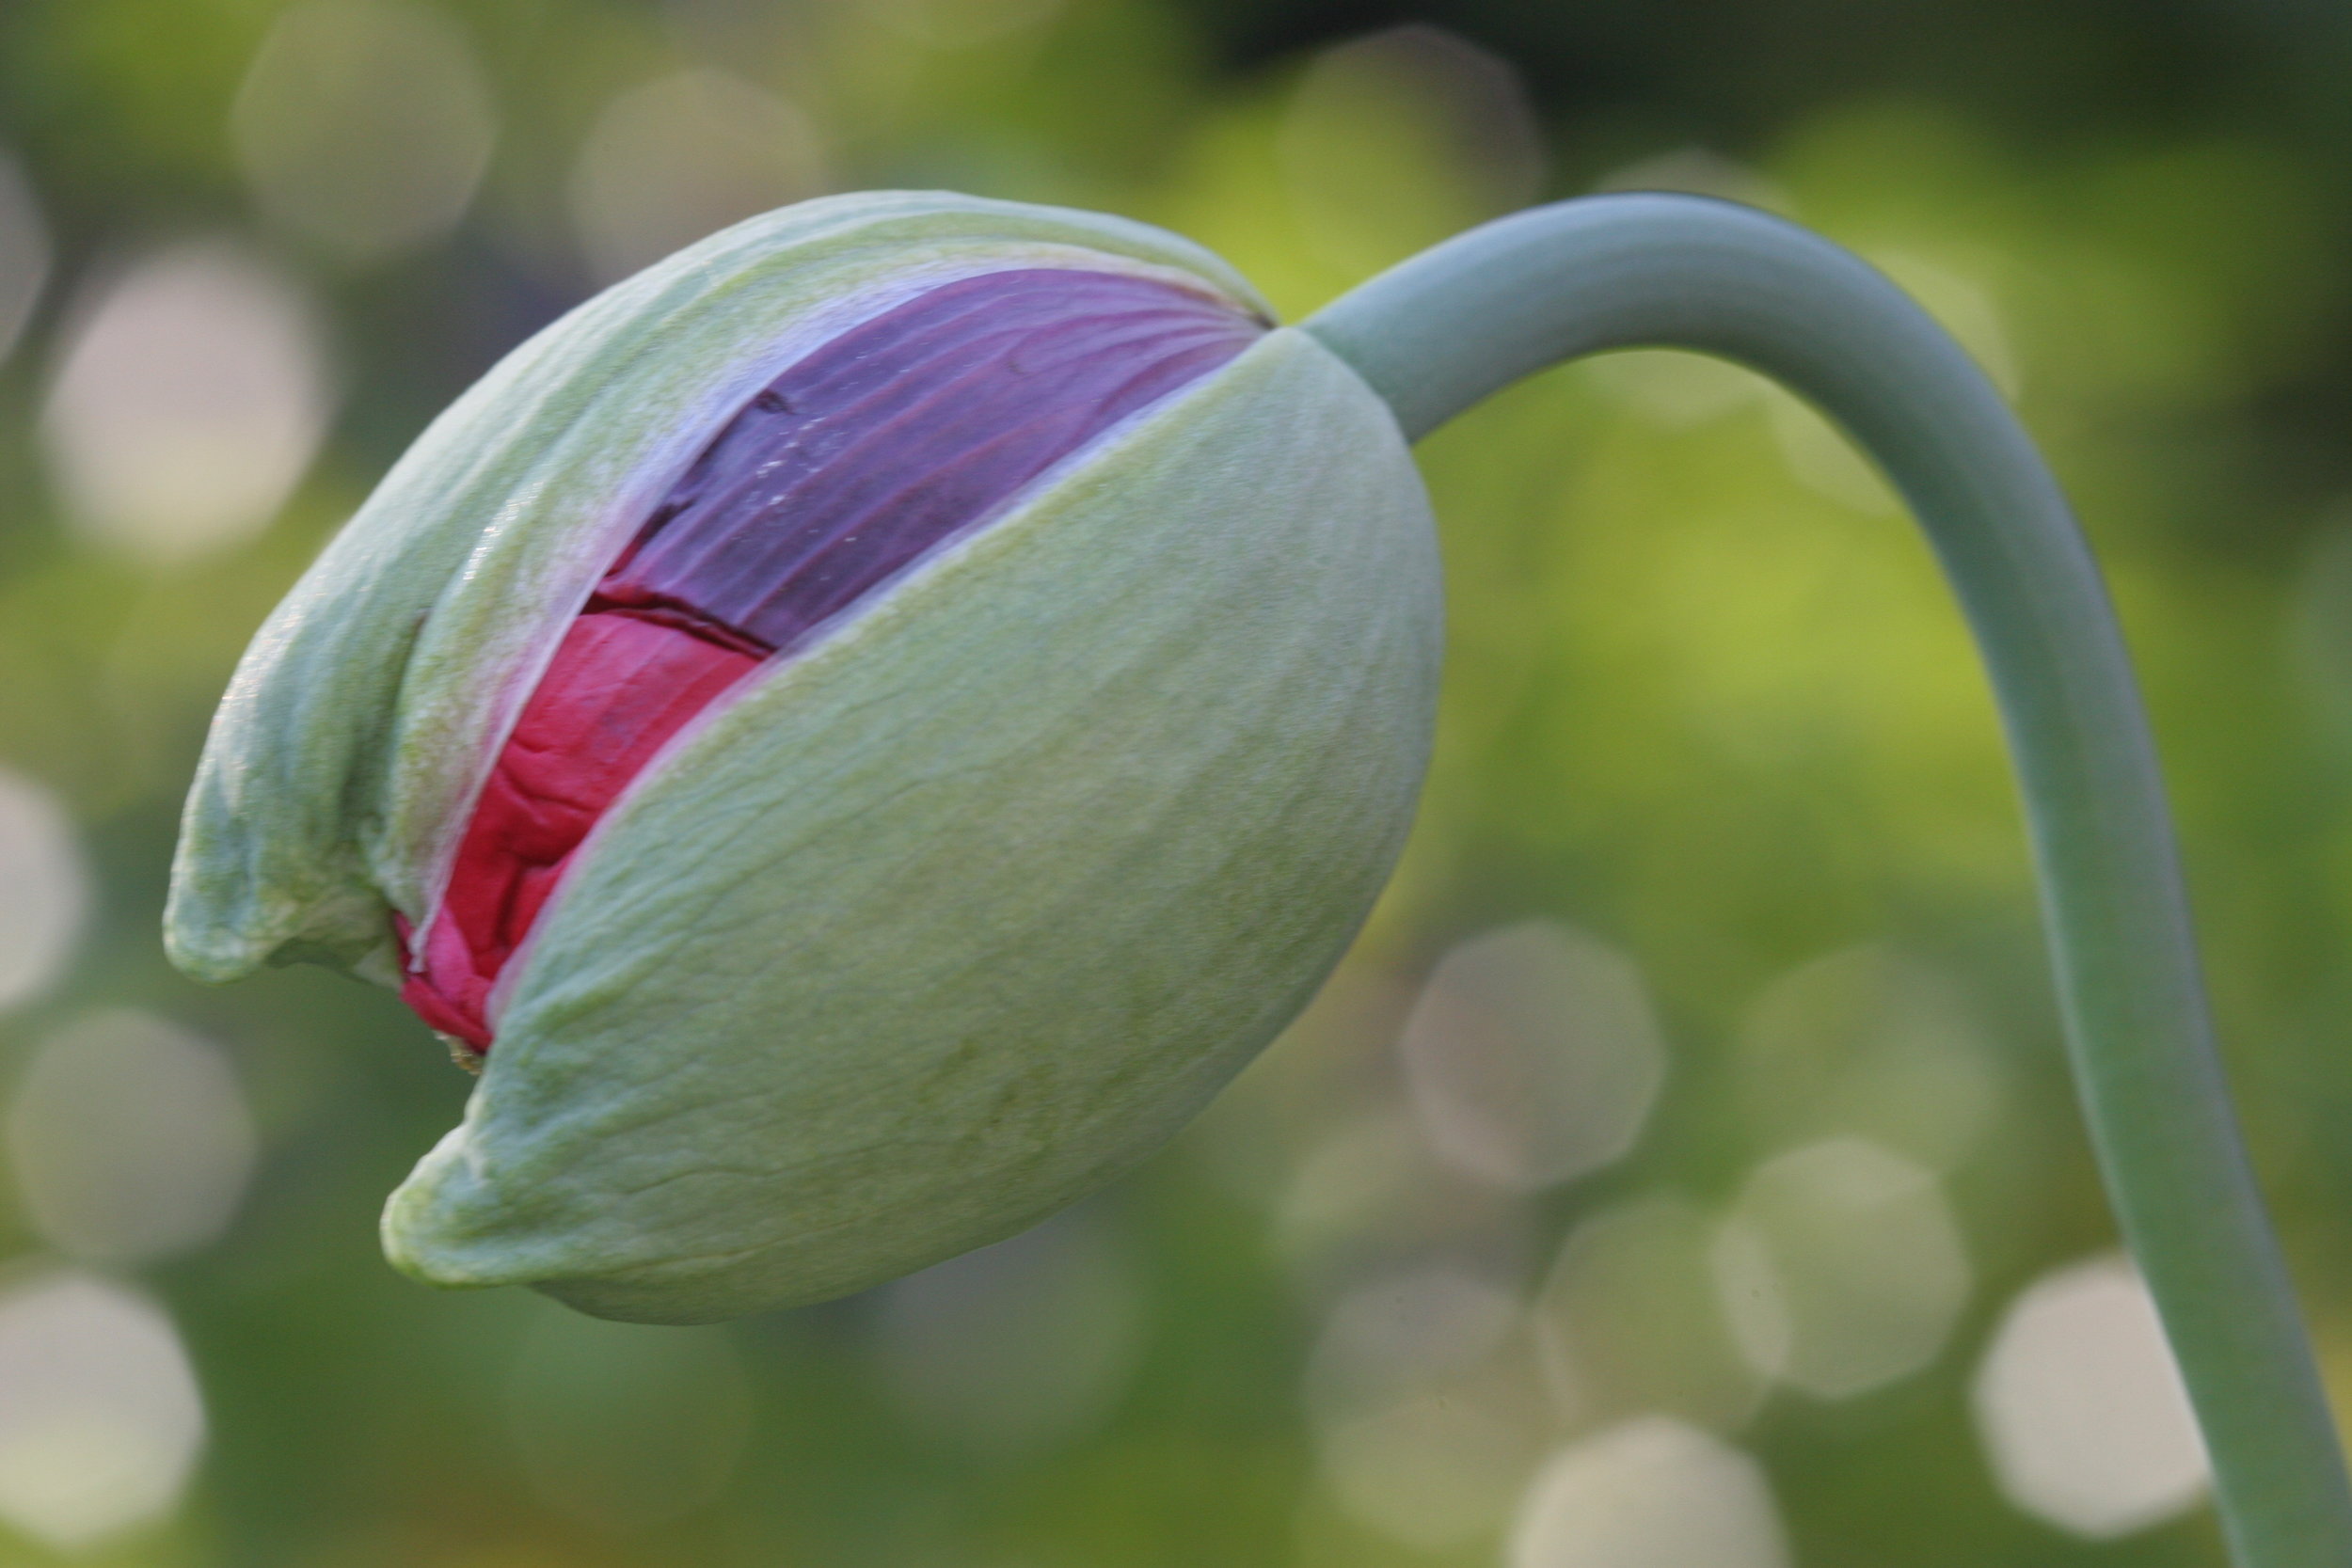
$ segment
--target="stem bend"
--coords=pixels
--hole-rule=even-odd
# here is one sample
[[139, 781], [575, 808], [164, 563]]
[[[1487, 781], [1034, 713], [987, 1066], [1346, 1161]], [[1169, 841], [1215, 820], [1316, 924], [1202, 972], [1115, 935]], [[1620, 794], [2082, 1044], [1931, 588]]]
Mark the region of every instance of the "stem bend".
[[1881, 465], [1915, 512], [1966, 613], [1994, 689], [2025, 800], [2074, 1076], [2112, 1203], [2169, 1336], [2211, 1455], [2217, 1504], [2239, 1568], [2344, 1568], [2352, 1563], [2352, 1492], [2287, 1275], [2246, 1155], [2214, 1044], [2166, 799], [2128, 657], [2097, 566], [2045, 465], [2012, 413], [1962, 349], [1896, 286], [1851, 253], [1762, 212], [1702, 198], [1641, 194], [1585, 198], [1521, 213], [1458, 236], [1364, 284], [1302, 324], [1385, 398], [1411, 439], [1523, 375], [1585, 353], [1642, 346], [1691, 349], [1743, 363], [1809, 399]]

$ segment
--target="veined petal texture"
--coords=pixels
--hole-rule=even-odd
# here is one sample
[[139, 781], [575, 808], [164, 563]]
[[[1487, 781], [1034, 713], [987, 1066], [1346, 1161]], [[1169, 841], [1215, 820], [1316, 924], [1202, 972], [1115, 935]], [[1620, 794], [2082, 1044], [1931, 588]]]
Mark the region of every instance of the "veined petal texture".
[[601, 816], [680, 732], [733, 695], [761, 661], [789, 657], [966, 531], [987, 524], [1057, 463], [1083, 461], [1090, 444], [1241, 353], [1267, 325], [1230, 301], [1160, 278], [1063, 267], [992, 271], [934, 286], [821, 342], [732, 413], [622, 549], [526, 701], [472, 809], [429, 928], [401, 930], [411, 963], [402, 994], [469, 1062], [491, 1044], [503, 972]]
[[1292, 1018], [1355, 931], [1394, 861], [1419, 788], [1434, 708], [1441, 610], [1427, 499], [1386, 405], [1304, 334], [1281, 329], [1112, 438], [718, 713], [606, 816], [512, 974], [496, 1045], [463, 1121], [387, 1207], [386, 1248], [397, 1263], [438, 1284], [532, 1283], [603, 1315], [696, 1322], [845, 1293], [1021, 1228], [1142, 1159]]
[[427, 917], [495, 749], [602, 571], [721, 420], [780, 368], [857, 320], [960, 276], [1015, 267], [1129, 268], [1205, 287], [1254, 308], [1249, 287], [1213, 256], [1162, 231], [1111, 217], [935, 193], [891, 193], [819, 199], [745, 221], [593, 298], [509, 356], [434, 422], [257, 635], [217, 715], [185, 814], [166, 931], [175, 962], [203, 978], [232, 979], [268, 962], [316, 958], [395, 980], [389, 912]]

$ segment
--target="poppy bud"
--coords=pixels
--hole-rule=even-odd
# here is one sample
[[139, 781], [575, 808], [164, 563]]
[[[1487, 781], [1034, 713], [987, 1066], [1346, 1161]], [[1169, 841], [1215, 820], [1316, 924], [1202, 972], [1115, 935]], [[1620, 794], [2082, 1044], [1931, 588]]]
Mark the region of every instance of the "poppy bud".
[[1173, 235], [1089, 214], [928, 194], [828, 198], [742, 223], [598, 295], [512, 353], [422, 436], [256, 637], [220, 709], [188, 804], [166, 929], [175, 962], [208, 980], [316, 958], [390, 983], [482, 1072], [463, 1119], [390, 1198], [384, 1241], [396, 1264], [439, 1285], [530, 1284], [610, 1317], [698, 1322], [842, 1294], [1020, 1229], [1133, 1165], [1190, 1116], [1301, 1006], [1359, 926], [1403, 841], [1427, 751], [1438, 650], [1438, 573], [1424, 493], [1388, 406], [1312, 338], [1277, 327], [1231, 269]]

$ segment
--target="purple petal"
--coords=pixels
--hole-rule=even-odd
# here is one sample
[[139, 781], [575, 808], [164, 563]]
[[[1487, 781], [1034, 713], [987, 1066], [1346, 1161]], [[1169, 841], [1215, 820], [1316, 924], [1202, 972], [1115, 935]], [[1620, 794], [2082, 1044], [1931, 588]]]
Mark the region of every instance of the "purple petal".
[[1227, 302], [1168, 283], [1127, 275], [1029, 268], [984, 275], [936, 287], [840, 335], [784, 371], [729, 420], [674, 487], [598, 588], [600, 604], [664, 608], [716, 624], [758, 647], [787, 649], [933, 550], [1000, 511], [1026, 483], [1124, 420], [1239, 355], [1265, 327]]

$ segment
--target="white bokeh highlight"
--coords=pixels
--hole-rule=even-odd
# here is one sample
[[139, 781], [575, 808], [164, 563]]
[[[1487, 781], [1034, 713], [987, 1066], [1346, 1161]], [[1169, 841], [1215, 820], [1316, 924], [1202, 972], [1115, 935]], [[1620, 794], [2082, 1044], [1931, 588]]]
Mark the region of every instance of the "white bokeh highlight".
[[0, 1520], [57, 1551], [77, 1552], [162, 1517], [176, 1506], [203, 1447], [206, 1428], [200, 1391], [169, 1316], [146, 1298], [111, 1283], [72, 1274], [49, 1274], [0, 1289]]
[[1489, 1533], [1508, 1513], [1533, 1448], [1522, 1424], [1476, 1402], [1439, 1391], [1325, 1422], [1316, 1433], [1321, 1476], [1340, 1507], [1356, 1523], [1419, 1551], [1439, 1551], [1457, 1547]]
[[614, 281], [738, 220], [818, 194], [824, 188], [824, 161], [817, 131], [804, 115], [787, 101], [728, 73], [706, 69], [675, 72], [619, 94], [598, 115], [580, 150], [569, 182], [569, 203], [575, 232], [590, 271], [599, 282]]
[[1530, 1212], [1522, 1199], [1438, 1159], [1408, 1109], [1383, 1101], [1331, 1123], [1301, 1151], [1272, 1206], [1270, 1241], [1286, 1272], [1304, 1295], [1320, 1303], [1370, 1275], [1391, 1273], [1434, 1257], [1478, 1259], [1492, 1272], [1515, 1274], [1523, 1266], [1534, 1239]]
[[278, 15], [249, 65], [233, 103], [232, 131], [239, 165], [262, 212], [274, 222], [346, 261], [368, 262], [396, 256], [444, 236], [460, 220], [487, 167], [497, 129], [489, 93], [464, 33], [444, 12], [412, 0], [305, 0]]
[[1304, 1390], [1323, 1481], [1341, 1510], [1360, 1525], [1419, 1550], [1445, 1550], [1490, 1534], [1507, 1519], [1527, 1472], [1540, 1456], [1550, 1421], [1531, 1365], [1519, 1300], [1502, 1284], [1454, 1264], [1438, 1263], [1374, 1279], [1343, 1295], [1333, 1306], [1310, 1358]]
[[14, 772], [0, 767], [0, 1010], [22, 1005], [46, 992], [69, 965], [91, 908], [91, 884], [70, 817], [48, 790]]
[[1502, 1284], [1451, 1264], [1439, 1263], [1366, 1283], [1340, 1297], [1328, 1315], [1309, 1361], [1305, 1391], [1311, 1412], [1346, 1411], [1382, 1403], [1474, 1368], [1502, 1346], [1519, 1320], [1517, 1297]]
[[2028, 1287], [2008, 1308], [1978, 1371], [1972, 1393], [1979, 1432], [1997, 1483], [2016, 1507], [2073, 1534], [2091, 1539], [2112, 1539], [2164, 1522], [2194, 1507], [2204, 1496], [2208, 1472], [2201, 1440], [2152, 1301], [2134, 1270], [2121, 1257], [2102, 1257], [2058, 1270]]
[[1554, 923], [1537, 921], [1506, 927], [1466, 941], [1445, 956], [1433, 971], [1406, 1024], [1399, 1051], [1414, 1113], [1431, 1146], [1447, 1162], [1500, 1187], [1521, 1192], [1542, 1189], [1603, 1167], [1631, 1149], [1664, 1081], [1666, 1054], [1645, 988], [1632, 961], [1605, 943]]
[[1142, 1342], [1144, 1292], [1115, 1230], [1091, 1212], [1079, 1212], [927, 1269], [886, 1287], [880, 1300], [876, 1350], [886, 1387], [898, 1407], [925, 1432], [996, 1460], [1022, 1460], [1081, 1435], [1101, 1424], [1127, 1387]]
[[194, 1250], [216, 1240], [231, 1221], [253, 1167], [257, 1139], [243, 1094], [230, 1061], [214, 1043], [159, 1017], [128, 1009], [109, 1009], [89, 1016], [41, 1041], [17, 1083], [6, 1117], [7, 1147], [20, 1199], [36, 1228], [54, 1247], [83, 1259], [118, 1264], [146, 1263]]
[[326, 430], [331, 400], [318, 329], [308, 298], [279, 272], [226, 242], [191, 242], [144, 258], [85, 306], [65, 347], [40, 423], [51, 473], [76, 530], [94, 542], [160, 565], [178, 562], [243, 543], [269, 524], [308, 468]]
[[1508, 1568], [1789, 1568], [1791, 1559], [1769, 1481], [1752, 1457], [1698, 1429], [1664, 1417], [1647, 1417], [1613, 1428], [1560, 1451], [1548, 1462], [1526, 1494], [1505, 1559]]
[[1917, 1371], [1933, 1360], [1947, 1342], [1972, 1287], [1972, 1273], [1963, 1239], [1938, 1180], [1931, 1171], [1867, 1140], [1844, 1136], [1807, 1146], [1767, 1162], [1749, 1178], [1716, 1240], [1714, 1264], [1724, 1310], [1742, 1354], [1756, 1370], [1818, 1399], [1841, 1399], [1868, 1391]]
[[1879, 945], [1838, 950], [1787, 972], [1764, 989], [1742, 1019], [1728, 1068], [1744, 1122], [1781, 1143], [1793, 1144], [1843, 1132], [1860, 1134], [1940, 1171], [1954, 1168], [1978, 1149], [1995, 1122], [2007, 1091], [2005, 1069], [1955, 982], [1936, 969]]
[[1545, 1280], [1534, 1313], [1548, 1377], [1563, 1407], [1587, 1419], [1617, 1419], [1646, 1412], [1670, 1415], [1716, 1431], [1736, 1428], [1756, 1411], [1768, 1382], [1741, 1353], [1721, 1304], [1711, 1258], [1718, 1227], [1715, 1216], [1680, 1198], [1657, 1194], [1629, 1200], [1584, 1219], [1568, 1237]]

